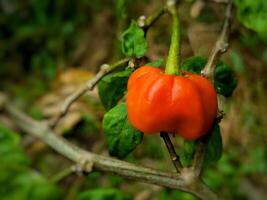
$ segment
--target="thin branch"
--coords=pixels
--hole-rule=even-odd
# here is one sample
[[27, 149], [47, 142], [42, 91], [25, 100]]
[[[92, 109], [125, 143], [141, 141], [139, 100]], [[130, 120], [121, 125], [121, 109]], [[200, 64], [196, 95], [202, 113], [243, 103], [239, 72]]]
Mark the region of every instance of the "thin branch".
[[226, 10], [225, 17], [221, 33], [214, 46], [210, 54], [207, 62], [204, 69], [202, 70], [202, 74], [207, 77], [207, 78], [213, 82], [214, 80], [214, 76], [215, 66], [217, 61], [221, 55], [221, 54], [225, 53], [229, 45], [228, 43], [231, 24], [232, 15], [233, 5], [233, 0], [229, 0], [227, 6]]
[[[225, 17], [221, 33], [214, 46], [211, 52], [206, 65], [202, 72], [202, 74], [208, 78], [211, 82], [214, 82], [214, 77], [215, 67], [216, 63], [219, 58], [227, 49], [229, 45], [228, 43], [230, 30], [232, 16], [233, 6], [233, 0], [229, 0], [227, 6], [225, 14]], [[201, 172], [204, 158], [206, 145], [205, 138], [204, 138], [200, 140], [195, 153], [192, 164], [191, 168], [195, 173], [196, 176], [199, 176]]]
[[81, 161], [81, 162], [75, 165], [73, 165], [61, 171], [57, 174], [52, 177], [51, 182], [56, 183], [62, 180], [72, 174], [77, 173], [75, 174], [90, 173], [92, 171], [93, 163], [93, 162], [87, 160], [83, 160], [84, 162]]
[[51, 182], [56, 183], [57, 183], [61, 181], [65, 178], [74, 173], [75, 171], [75, 166], [71, 166], [61, 171], [53, 177], [52, 176]]
[[163, 8], [161, 8], [154, 13], [150, 16], [147, 18], [143, 15], [139, 17], [138, 21], [138, 25], [142, 28], [143, 28], [145, 32], [162, 16], [165, 12], [166, 10], [164, 6]]
[[193, 158], [191, 167], [190, 167], [194, 173], [196, 177], [199, 177], [202, 169], [202, 166], [204, 159], [206, 147], [206, 143], [205, 138], [203, 138], [199, 140], [197, 146], [196, 151]]
[[171, 159], [175, 167], [177, 172], [180, 173], [182, 168], [182, 166], [180, 162], [179, 156], [177, 155], [173, 144], [168, 134], [169, 133], [163, 132], [161, 132], [160, 135], [162, 138], [167, 148]]
[[10, 116], [16, 124], [21, 130], [39, 138], [47, 144], [56, 151], [67, 158], [78, 164], [85, 163], [93, 163], [93, 169], [101, 171], [110, 172], [121, 176], [139, 181], [185, 191], [195, 195], [201, 199], [210, 200], [216, 200], [217, 198], [216, 194], [212, 191], [202, 182], [198, 179], [190, 179], [186, 173], [176, 174], [178, 173], [169, 173], [157, 170], [150, 168], [140, 166], [123, 161], [100, 155], [95, 154], [82, 149], [72, 144], [62, 137], [54, 133], [48, 125], [43, 122], [39, 122], [34, 120], [25, 114], [14, 107], [11, 103], [7, 102], [5, 106], [5, 110]]
[[70, 107], [74, 102], [88, 91], [93, 90], [93, 89], [96, 85], [103, 77], [104, 76], [117, 68], [122, 66], [128, 63], [130, 59], [129, 58], [125, 58], [115, 63], [110, 65], [106, 64], [103, 64], [100, 68], [100, 70], [93, 79], [91, 79], [83, 86], [72, 94], [66, 98], [62, 105], [60, 112], [60, 113], [52, 123], [51, 126], [52, 129], [56, 127], [56, 126], [62, 118], [66, 115], [70, 108]]

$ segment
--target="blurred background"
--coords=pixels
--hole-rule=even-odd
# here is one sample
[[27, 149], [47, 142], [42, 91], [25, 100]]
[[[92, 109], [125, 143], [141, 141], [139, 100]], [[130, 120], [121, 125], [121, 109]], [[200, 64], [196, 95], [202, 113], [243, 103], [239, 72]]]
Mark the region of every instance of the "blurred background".
[[[0, 90], [8, 94], [17, 106], [36, 119], [48, 121], [57, 115], [64, 98], [92, 77], [103, 63], [110, 63], [123, 57], [120, 48], [120, 35], [129, 24], [131, 19], [136, 19], [141, 15], [150, 15], [164, 4], [164, 0], [81, 0], [77, 1], [67, 0], [0, 0]], [[262, 200], [267, 199], [267, 83], [267, 1], [257, 0], [235, 0], [237, 8], [232, 30], [230, 48], [222, 58], [235, 72], [238, 79], [238, 85], [231, 98], [220, 97], [220, 107], [226, 114], [221, 123], [221, 129], [224, 146], [224, 153], [220, 161], [204, 169], [203, 180], [225, 200]], [[145, 200], [153, 199], [158, 200], [194, 200], [191, 195], [178, 191], [131, 181], [117, 176], [95, 172], [87, 176], [72, 175], [60, 181], [56, 181], [57, 174], [72, 164], [38, 140], [20, 131], [6, 115], [0, 113], [0, 195], [3, 200], [50, 199], [63, 199], [122, 200], [126, 199]], [[180, 3], [179, 10], [182, 22], [182, 58], [185, 59], [193, 55], [207, 56], [219, 33], [223, 19], [225, 6], [212, 0], [185, 0]], [[60, 123], [55, 131], [78, 145], [99, 154], [108, 155], [107, 145], [101, 129], [102, 118], [105, 111], [99, 100], [98, 94], [96, 90], [83, 97], [73, 105], [69, 113]], [[174, 170], [172, 164], [159, 137], [145, 136], [143, 143], [124, 160], [165, 170]], [[148, 32], [149, 49], [147, 55], [150, 61], [166, 58], [170, 39], [170, 16], [164, 15]], [[177, 150], [179, 151], [179, 139], [177, 139]]]

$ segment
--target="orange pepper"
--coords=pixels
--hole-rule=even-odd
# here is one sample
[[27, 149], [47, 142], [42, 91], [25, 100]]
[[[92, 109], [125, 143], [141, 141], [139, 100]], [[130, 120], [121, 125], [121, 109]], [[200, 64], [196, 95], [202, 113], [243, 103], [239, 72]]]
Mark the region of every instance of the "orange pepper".
[[164, 74], [164, 71], [160, 69], [148, 66], [142, 66], [131, 75], [128, 81], [128, 92], [126, 101], [127, 105], [128, 116], [131, 123], [135, 128], [147, 134], [155, 134], [162, 131], [179, 135], [188, 140], [195, 140], [206, 134], [211, 128], [216, 117], [218, 107], [217, 102], [217, 97], [215, 89], [209, 80], [202, 76], [193, 74], [185, 71], [183, 76]]

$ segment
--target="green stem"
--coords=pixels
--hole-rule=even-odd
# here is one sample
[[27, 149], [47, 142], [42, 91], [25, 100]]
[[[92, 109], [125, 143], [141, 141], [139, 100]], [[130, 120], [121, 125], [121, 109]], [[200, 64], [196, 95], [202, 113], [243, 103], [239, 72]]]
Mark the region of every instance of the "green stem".
[[56, 183], [60, 181], [73, 173], [74, 173], [73, 167], [68, 167], [70, 168], [67, 168], [55, 175], [51, 180], [51, 182]]
[[169, 10], [172, 15], [172, 21], [173, 19], [172, 26], [172, 31], [171, 42], [169, 51], [166, 63], [165, 73], [168, 74], [177, 74], [179, 73], [180, 57], [180, 48], [181, 50], [180, 43], [180, 22], [179, 17], [177, 13], [175, 4], [171, 5], [170, 4]]

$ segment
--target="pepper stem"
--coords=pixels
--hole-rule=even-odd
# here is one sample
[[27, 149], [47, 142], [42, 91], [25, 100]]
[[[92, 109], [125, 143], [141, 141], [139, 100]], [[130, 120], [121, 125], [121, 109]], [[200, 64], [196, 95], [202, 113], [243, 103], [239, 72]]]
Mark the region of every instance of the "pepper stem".
[[172, 31], [171, 42], [169, 51], [166, 63], [165, 73], [168, 74], [177, 74], [179, 73], [180, 59], [180, 23], [179, 16], [178, 16], [175, 4], [175, 1], [170, 0], [169, 2], [168, 9], [172, 16]]

